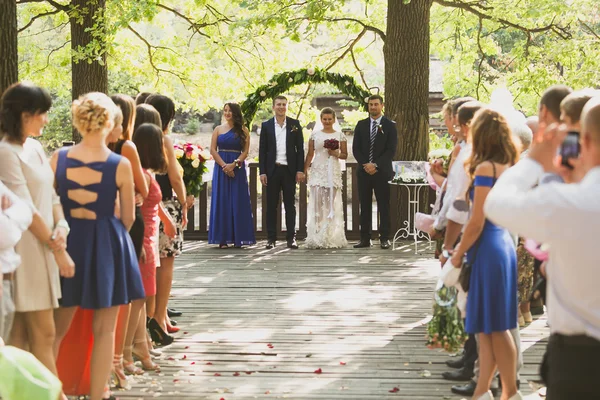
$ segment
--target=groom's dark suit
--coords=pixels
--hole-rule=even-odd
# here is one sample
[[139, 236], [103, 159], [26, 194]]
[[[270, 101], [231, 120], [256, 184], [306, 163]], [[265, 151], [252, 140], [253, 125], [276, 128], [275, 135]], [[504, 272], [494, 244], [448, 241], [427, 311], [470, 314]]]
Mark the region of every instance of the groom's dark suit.
[[288, 242], [295, 238], [295, 225], [296, 211], [295, 207], [296, 173], [304, 171], [304, 142], [302, 128], [298, 120], [286, 116], [286, 134], [285, 163], [277, 163], [277, 147], [275, 117], [262, 123], [260, 135], [259, 156], [259, 165], [260, 175], [267, 175], [267, 185], [266, 189], [267, 199], [267, 223], [268, 241], [276, 240], [277, 207], [280, 193], [283, 189], [283, 199], [285, 208], [287, 236]]
[[377, 165], [377, 171], [374, 175], [370, 175], [361, 168], [357, 168], [357, 174], [360, 208], [361, 241], [370, 241], [372, 231], [372, 197], [374, 192], [376, 197], [380, 220], [379, 232], [381, 241], [389, 240], [390, 228], [390, 190], [388, 182], [393, 176], [392, 159], [396, 151], [397, 139], [397, 130], [394, 122], [383, 116], [380, 121], [374, 141], [372, 158], [370, 161], [372, 121], [370, 117], [358, 122], [355, 128], [352, 151], [360, 167], [370, 162]]

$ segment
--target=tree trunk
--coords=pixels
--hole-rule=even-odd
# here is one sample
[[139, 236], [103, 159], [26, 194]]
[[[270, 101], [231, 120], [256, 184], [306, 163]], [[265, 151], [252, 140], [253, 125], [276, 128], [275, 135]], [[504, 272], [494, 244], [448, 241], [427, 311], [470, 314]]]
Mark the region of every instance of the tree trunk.
[[411, 0], [408, 4], [404, 4], [404, 0], [388, 0], [386, 39], [383, 50], [385, 65], [385, 107], [386, 115], [397, 123], [398, 143], [394, 160], [412, 161], [417, 160], [421, 161], [427, 159], [429, 143], [428, 137], [429, 123], [428, 100], [429, 96], [429, 54], [430, 36], [429, 29], [431, 0]]
[[[106, 0], [72, 0], [71, 4], [78, 12], [72, 15], [70, 20], [71, 34], [72, 62], [72, 98], [77, 99], [80, 95], [90, 92], [99, 92], [108, 93], [108, 69], [106, 61], [106, 35], [101, 31], [104, 31], [104, 16]], [[77, 142], [81, 140], [79, 133], [73, 130], [73, 140]], [[96, 26], [95, 31], [86, 31]]]
[[12, 84], [18, 81], [18, 69], [17, 14], [17, 7], [16, 0], [0, 0], [0, 95]]

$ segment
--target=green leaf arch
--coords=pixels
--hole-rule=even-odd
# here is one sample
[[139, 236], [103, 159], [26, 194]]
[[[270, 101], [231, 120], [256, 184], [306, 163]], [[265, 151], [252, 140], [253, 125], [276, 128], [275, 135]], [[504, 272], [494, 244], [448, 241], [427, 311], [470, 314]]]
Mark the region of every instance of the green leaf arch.
[[359, 103], [364, 110], [368, 112], [368, 98], [372, 93], [360, 86], [352, 76], [330, 72], [324, 69], [317, 69], [305, 68], [297, 70], [284, 72], [274, 75], [268, 83], [259, 87], [252, 93], [248, 95], [246, 99], [241, 105], [241, 108], [246, 126], [251, 127], [255, 115], [260, 104], [266, 100], [270, 100], [279, 95], [286, 93], [294, 86], [307, 83], [327, 83], [334, 86], [343, 93]]

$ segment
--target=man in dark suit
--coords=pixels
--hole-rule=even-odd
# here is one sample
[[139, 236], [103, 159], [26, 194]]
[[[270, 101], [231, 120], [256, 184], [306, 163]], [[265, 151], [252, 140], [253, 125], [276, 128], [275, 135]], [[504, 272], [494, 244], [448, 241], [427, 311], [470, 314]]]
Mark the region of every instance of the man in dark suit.
[[357, 174], [360, 208], [361, 241], [353, 246], [356, 248], [371, 247], [372, 221], [372, 201], [373, 191], [375, 194], [380, 220], [379, 228], [381, 249], [386, 249], [390, 248], [390, 190], [388, 182], [393, 176], [392, 159], [396, 151], [397, 139], [396, 123], [383, 116], [383, 98], [379, 95], [373, 95], [368, 98], [369, 118], [359, 121], [356, 126], [354, 133], [353, 146], [353, 153], [358, 163], [362, 168], [357, 169]]
[[262, 184], [266, 187], [267, 203], [267, 222], [268, 242], [265, 248], [272, 249], [276, 244], [276, 234], [277, 208], [280, 192], [283, 191], [283, 200], [285, 208], [285, 214], [287, 234], [287, 248], [298, 249], [295, 234], [295, 222], [296, 214], [295, 201], [296, 183], [304, 182], [304, 142], [302, 128], [298, 120], [286, 117], [287, 107], [287, 98], [283, 96], [276, 96], [273, 101], [274, 118], [262, 123], [260, 135], [259, 158], [260, 179]]

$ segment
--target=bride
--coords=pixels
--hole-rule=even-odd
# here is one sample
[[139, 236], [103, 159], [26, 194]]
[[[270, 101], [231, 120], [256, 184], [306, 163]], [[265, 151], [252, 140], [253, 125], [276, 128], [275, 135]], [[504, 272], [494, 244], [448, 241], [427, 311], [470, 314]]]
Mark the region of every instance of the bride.
[[[304, 166], [304, 171], [308, 179], [309, 192], [307, 218], [307, 238], [305, 243], [308, 248], [341, 248], [346, 246], [345, 227], [342, 202], [342, 181], [340, 160], [347, 159], [347, 143], [345, 135], [333, 126], [336, 122], [335, 110], [325, 107], [321, 112], [320, 116], [322, 129], [315, 128], [310, 137], [308, 151]], [[335, 150], [327, 147], [335, 147], [336, 140], [339, 147]]]

